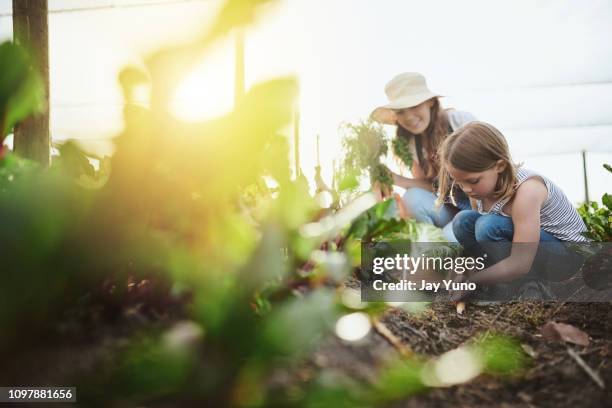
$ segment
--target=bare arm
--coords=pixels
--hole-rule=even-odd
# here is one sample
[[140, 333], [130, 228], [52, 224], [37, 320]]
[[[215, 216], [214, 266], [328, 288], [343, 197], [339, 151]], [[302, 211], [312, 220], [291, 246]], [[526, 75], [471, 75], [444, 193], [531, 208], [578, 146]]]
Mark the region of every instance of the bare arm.
[[432, 182], [426, 178], [424, 173], [421, 167], [414, 161], [411, 168], [413, 178], [404, 177], [395, 173], [392, 173], [393, 177], [393, 184], [406, 189], [416, 187], [422, 188], [429, 191], [434, 191]]
[[[470, 282], [488, 284], [511, 281], [529, 272], [537, 251], [540, 237], [540, 211], [542, 204], [547, 199], [547, 190], [544, 184], [536, 179], [530, 179], [521, 184], [515, 195], [511, 213], [514, 226], [513, 244], [510, 256], [482, 271], [475, 273], [469, 278]], [[536, 243], [531, 245], [526, 245], [522, 243]]]

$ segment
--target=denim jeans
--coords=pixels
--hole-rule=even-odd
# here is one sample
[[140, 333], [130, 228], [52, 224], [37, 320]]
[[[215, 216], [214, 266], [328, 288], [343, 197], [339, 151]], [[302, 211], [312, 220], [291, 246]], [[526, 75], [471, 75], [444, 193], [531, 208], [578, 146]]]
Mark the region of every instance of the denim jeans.
[[[489, 266], [509, 256], [512, 249], [512, 243], [514, 232], [514, 226], [511, 218], [496, 214], [482, 214], [474, 210], [465, 210], [458, 213], [453, 220], [452, 228], [457, 241], [461, 244], [468, 255], [473, 256], [481, 256], [484, 252], [489, 256], [485, 265]], [[526, 278], [541, 279], [555, 281], [566, 279], [577, 271], [581, 258], [566, 247], [562, 241], [544, 230], [540, 230], [540, 243], [530, 271]], [[525, 243], [517, 245], [535, 245]]]
[[451, 242], [458, 242], [453, 233], [451, 220], [461, 210], [471, 208], [469, 200], [463, 199], [457, 202], [459, 208], [453, 206], [449, 204], [444, 204], [440, 207], [436, 207], [435, 203], [437, 196], [434, 192], [415, 187], [407, 189], [402, 198], [408, 210], [415, 218], [419, 222], [431, 224], [443, 229], [444, 236]]

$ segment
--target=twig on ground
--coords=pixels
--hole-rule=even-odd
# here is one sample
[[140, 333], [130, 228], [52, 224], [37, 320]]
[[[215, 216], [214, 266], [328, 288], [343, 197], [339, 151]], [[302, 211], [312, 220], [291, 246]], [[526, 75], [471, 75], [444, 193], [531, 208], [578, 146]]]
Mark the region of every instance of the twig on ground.
[[[502, 307], [496, 314], [490, 322], [489, 320], [489, 325], [488, 323], [489, 328], [492, 328], [494, 324], [497, 320], [504, 310]], [[492, 329], [487, 329], [482, 339], [482, 341], [486, 340], [490, 334]]]
[[410, 357], [414, 355], [413, 350], [408, 346], [403, 343], [396, 335], [392, 333], [386, 325], [379, 320], [373, 317], [372, 323], [375, 330], [388, 341], [393, 346], [394, 346], [403, 357]]
[[559, 311], [564, 305], [585, 288], [584, 284], [583, 286], [579, 287], [575, 292], [566, 299], [559, 304], [552, 313], [549, 314], [546, 320], [551, 320]]
[[605, 389], [605, 385], [603, 381], [599, 375], [587, 365], [585, 361], [571, 348], [568, 347], [567, 350], [568, 353], [577, 363], [591, 378], [600, 388]]

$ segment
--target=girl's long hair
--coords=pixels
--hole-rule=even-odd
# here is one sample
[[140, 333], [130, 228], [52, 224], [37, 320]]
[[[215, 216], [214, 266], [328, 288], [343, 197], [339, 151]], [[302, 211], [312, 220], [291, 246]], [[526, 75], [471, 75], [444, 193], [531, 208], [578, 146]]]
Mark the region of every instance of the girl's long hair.
[[428, 180], [434, 180], [438, 175], [440, 166], [437, 154], [438, 149], [449, 133], [449, 119], [446, 111], [441, 108], [438, 98], [436, 96], [430, 109], [430, 122], [425, 131], [421, 134], [413, 134], [398, 124], [396, 134], [396, 138], [403, 138], [409, 143], [412, 138], [414, 138], [415, 148], [419, 163]]
[[506, 163], [505, 169], [499, 174], [493, 195], [498, 200], [509, 198], [514, 194], [517, 181], [517, 169], [519, 165], [514, 164], [511, 158], [506, 140], [499, 130], [489, 124], [482, 122], [470, 122], [459, 129], [447, 138], [442, 144], [439, 150], [440, 167], [437, 205], [442, 204], [448, 195], [452, 203], [456, 204], [453, 194], [454, 184], [448, 171], [448, 166], [467, 172], [480, 172], [493, 168], [500, 159]]

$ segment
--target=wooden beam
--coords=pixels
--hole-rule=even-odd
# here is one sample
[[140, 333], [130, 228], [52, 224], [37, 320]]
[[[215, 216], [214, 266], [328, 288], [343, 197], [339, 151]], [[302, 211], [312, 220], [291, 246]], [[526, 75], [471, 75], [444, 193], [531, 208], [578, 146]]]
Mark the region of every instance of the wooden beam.
[[48, 0], [13, 0], [13, 34], [14, 42], [25, 47], [32, 56], [35, 67], [39, 72], [43, 80], [46, 101], [44, 111], [26, 119], [17, 125], [14, 130], [14, 151], [21, 156], [35, 160], [45, 166], [49, 165], [50, 157], [49, 120], [49, 62], [48, 29]]

